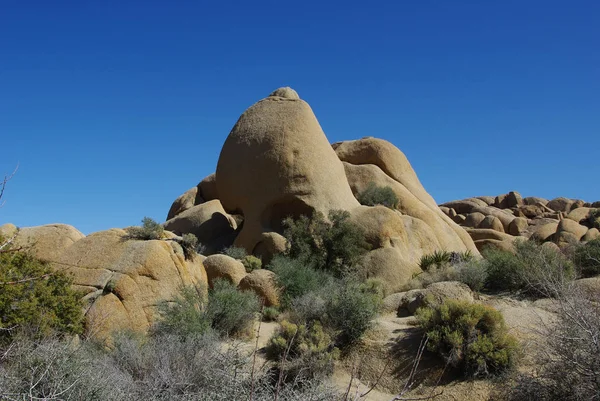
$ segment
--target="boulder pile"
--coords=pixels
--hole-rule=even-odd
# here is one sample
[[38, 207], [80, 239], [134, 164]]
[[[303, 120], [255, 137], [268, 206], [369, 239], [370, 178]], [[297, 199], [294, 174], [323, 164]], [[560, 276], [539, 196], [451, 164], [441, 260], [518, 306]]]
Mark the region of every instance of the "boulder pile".
[[[178, 235], [192, 233], [198, 236], [207, 254], [217, 253], [227, 246], [241, 247], [268, 262], [272, 256], [285, 250], [282, 222], [283, 218], [320, 213], [326, 216], [333, 210], [349, 211], [352, 220], [363, 228], [372, 247], [363, 264], [367, 276], [382, 277], [389, 291], [401, 288], [418, 269], [418, 262], [422, 255], [439, 250], [479, 253], [468, 233], [441, 211], [434, 200], [422, 186], [406, 157], [399, 149], [385, 140], [369, 138], [330, 144], [310, 106], [292, 88], [280, 88], [247, 109], [238, 120], [226, 140], [217, 163], [216, 173], [210, 175], [175, 200], [168, 213], [164, 227]], [[396, 210], [380, 206], [362, 206], [355, 197], [371, 183], [392, 188], [399, 200]]]
[[588, 203], [580, 200], [561, 197], [550, 200], [537, 197], [522, 197], [517, 191], [495, 197], [483, 196], [448, 202], [440, 205], [440, 209], [455, 222], [466, 229], [479, 249], [489, 245], [497, 246], [503, 249], [510, 249], [511, 245], [515, 238], [532, 238], [542, 242], [553, 242], [562, 247], [575, 242], [592, 240], [600, 237], [600, 202]]

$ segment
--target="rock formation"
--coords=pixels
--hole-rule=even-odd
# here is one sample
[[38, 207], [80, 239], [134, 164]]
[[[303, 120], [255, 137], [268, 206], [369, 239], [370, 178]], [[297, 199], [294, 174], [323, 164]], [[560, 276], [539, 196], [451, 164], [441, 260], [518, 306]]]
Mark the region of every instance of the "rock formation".
[[[337, 143], [330, 145], [311, 108], [291, 88], [280, 88], [245, 111], [235, 125], [226, 140], [219, 158], [215, 175], [210, 176], [178, 198], [170, 209], [165, 227], [179, 235], [189, 232], [199, 232], [199, 227], [206, 223], [209, 214], [204, 209], [207, 199], [212, 199], [215, 211], [223, 223], [221, 228], [235, 230], [235, 234], [229, 237], [230, 243], [267, 260], [275, 253], [285, 250], [281, 221], [289, 216], [311, 215], [318, 212], [327, 215], [330, 210], [345, 210], [350, 212], [352, 220], [364, 228], [373, 249], [363, 262], [366, 275], [384, 278], [389, 291], [397, 289], [410, 279], [412, 274], [419, 271], [417, 264], [422, 255], [438, 250], [479, 252], [466, 232], [440, 210], [433, 199], [422, 186], [405, 155], [388, 141], [371, 138]], [[361, 206], [355, 197], [371, 183], [392, 188], [400, 201], [396, 211], [381, 206]], [[227, 241], [221, 241], [220, 246], [228, 246]], [[490, 226], [501, 224], [493, 220]], [[381, 264], [383, 254], [386, 262]]]
[[517, 192], [510, 193], [493, 197], [486, 196], [443, 203], [439, 208], [450, 218], [458, 224], [464, 227], [471, 236], [480, 250], [489, 245], [494, 245], [504, 249], [510, 249], [513, 240], [518, 237], [525, 238], [533, 238], [542, 242], [551, 241], [560, 246], [565, 246], [571, 243], [582, 241], [587, 241], [600, 237], [597, 227], [600, 227], [600, 220], [596, 223], [591, 216], [600, 216], [600, 210], [598, 202], [591, 204], [580, 200], [561, 197], [549, 201], [538, 197], [528, 197], [524, 198]]

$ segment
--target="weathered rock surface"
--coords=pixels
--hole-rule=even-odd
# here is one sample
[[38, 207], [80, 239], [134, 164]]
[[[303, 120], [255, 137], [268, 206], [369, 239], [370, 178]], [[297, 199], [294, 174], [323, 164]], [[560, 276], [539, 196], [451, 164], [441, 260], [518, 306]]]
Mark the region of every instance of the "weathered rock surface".
[[255, 292], [262, 300], [265, 306], [275, 306], [279, 305], [279, 292], [277, 286], [275, 273], [265, 269], [258, 269], [251, 272], [242, 278], [238, 286], [239, 290], [249, 290]]
[[326, 215], [332, 209], [350, 210], [358, 205], [345, 178], [344, 167], [331, 147], [309, 105], [305, 102], [291, 89], [281, 89], [255, 104], [243, 113], [227, 138], [220, 154], [216, 174], [217, 193], [226, 211], [244, 214], [244, 225], [235, 242], [236, 246], [242, 246], [249, 252], [253, 252], [265, 232], [280, 232], [281, 220], [286, 217], [320, 212]]
[[200, 243], [211, 248], [210, 253], [216, 252], [224, 245], [233, 239], [237, 226], [236, 220], [224, 210], [219, 200], [211, 200], [192, 207], [177, 215], [173, 218], [164, 223], [164, 228], [178, 235], [189, 233], [194, 234], [198, 239]]
[[68, 247], [60, 256], [54, 268], [65, 270], [73, 275], [76, 288], [87, 292], [85, 299], [88, 305], [86, 311], [86, 326], [90, 334], [100, 339], [108, 338], [113, 331], [126, 329], [143, 332], [147, 330], [157, 317], [156, 307], [160, 302], [173, 300], [182, 286], [194, 285], [207, 288], [206, 274], [200, 258], [186, 260], [180, 245], [174, 241], [158, 240], [146, 241], [130, 240], [124, 230], [112, 229], [91, 234]]
[[216, 254], [207, 257], [203, 262], [206, 272], [209, 286], [212, 288], [215, 280], [220, 279], [224, 279], [236, 286], [238, 286], [247, 273], [243, 264], [239, 261], [229, 256], [221, 254]]
[[[39, 259], [51, 262], [58, 261], [61, 255], [72, 245], [79, 240], [85, 237], [81, 232], [72, 226], [64, 224], [52, 224], [43, 226], [27, 227], [19, 229], [13, 243], [17, 247], [21, 247], [30, 251], [32, 255]], [[8, 232], [11, 227], [8, 225], [6, 230], [9, 238], [13, 233]]]
[[[466, 229], [473, 237], [474, 242], [480, 250], [485, 246], [492, 245], [505, 249], [511, 249], [511, 241], [488, 235], [484, 237], [482, 233], [471, 229], [492, 229], [509, 234], [515, 238], [519, 237], [532, 238], [538, 241], [555, 241], [563, 246], [576, 241], [587, 241], [596, 235], [595, 231], [589, 231], [595, 223], [589, 221], [589, 217], [597, 210], [592, 203], [586, 203], [582, 200], [560, 197], [549, 201], [543, 198], [535, 197], [522, 198], [518, 191], [494, 197], [479, 197], [447, 202], [439, 206], [440, 210], [455, 222]], [[482, 207], [480, 202], [494, 205]], [[503, 230], [500, 229], [500, 225], [496, 219], [501, 223]]]

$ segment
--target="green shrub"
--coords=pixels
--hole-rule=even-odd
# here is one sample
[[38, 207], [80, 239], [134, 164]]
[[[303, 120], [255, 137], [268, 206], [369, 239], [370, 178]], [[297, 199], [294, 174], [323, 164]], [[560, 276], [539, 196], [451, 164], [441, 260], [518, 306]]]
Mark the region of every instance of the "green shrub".
[[176, 299], [172, 302], [164, 302], [158, 305], [158, 309], [160, 317], [155, 325], [154, 332], [158, 334], [171, 334], [186, 337], [197, 334], [205, 333], [211, 326], [211, 321], [206, 311], [207, 303], [204, 290], [198, 287], [188, 286], [181, 289]]
[[260, 303], [258, 297], [252, 292], [239, 291], [237, 287], [225, 280], [215, 280], [213, 287], [208, 293], [208, 300], [205, 299], [203, 288], [187, 287], [182, 288], [179, 294], [173, 302], [166, 302], [159, 305], [160, 318], [155, 326], [154, 332], [158, 334], [168, 334], [177, 335], [183, 338], [207, 332], [211, 328], [224, 336], [244, 334], [251, 325], [260, 309]]
[[183, 234], [182, 239], [178, 242], [181, 246], [183, 250], [186, 259], [192, 259], [197, 252], [198, 248], [198, 238], [194, 234], [190, 233], [185, 233], [187, 234]]
[[289, 306], [292, 300], [310, 292], [318, 291], [332, 281], [332, 277], [326, 272], [321, 270], [317, 270], [307, 265], [301, 259], [291, 259], [290, 257], [282, 255], [276, 255], [267, 268], [271, 270], [276, 274], [277, 283], [282, 288], [282, 306]]
[[468, 285], [472, 291], [480, 292], [484, 288], [487, 281], [488, 275], [486, 265], [482, 261], [476, 260], [468, 260], [468, 261], [457, 264], [452, 267], [457, 271], [456, 280]]
[[287, 218], [283, 220], [284, 235], [288, 241], [287, 255], [294, 259], [298, 259], [316, 269], [327, 270], [340, 277], [354, 270], [364, 254], [370, 249], [369, 245], [366, 241], [363, 229], [349, 220], [350, 215], [347, 211], [335, 210], [329, 213], [327, 221], [322, 214], [317, 213], [310, 218], [306, 216], [301, 216], [297, 219]]
[[222, 253], [235, 259], [240, 260], [244, 259], [248, 254], [244, 248], [231, 246], [232, 247], [225, 248]]
[[236, 286], [225, 280], [215, 280], [212, 289], [209, 290], [209, 301], [207, 309], [207, 314], [210, 319], [212, 327], [222, 334], [226, 336], [244, 334], [250, 327], [260, 309], [260, 302], [258, 297], [254, 292], [248, 291], [239, 291]]
[[379, 187], [374, 182], [370, 182], [365, 190], [357, 194], [357, 200], [363, 205], [371, 206], [382, 205], [392, 209], [397, 208], [399, 200], [396, 194], [390, 186]]
[[342, 282], [341, 285], [328, 289], [326, 293], [326, 315], [325, 320], [326, 324], [337, 332], [336, 344], [341, 347], [353, 344], [372, 326], [372, 320], [376, 317], [382, 300], [381, 293], [378, 288], [363, 284], [348, 282]]
[[286, 382], [301, 379], [309, 379], [327, 376], [333, 372], [334, 361], [340, 353], [334, 346], [331, 338], [317, 320], [308, 325], [291, 323], [285, 320], [280, 323], [280, 327], [270, 340], [266, 350], [268, 358], [277, 361], [279, 371], [285, 376]]
[[600, 239], [595, 239], [583, 244], [576, 245], [572, 255], [572, 259], [576, 266], [580, 275], [586, 277], [594, 276], [600, 274]]
[[[433, 283], [447, 281], [459, 281], [467, 285], [474, 291], [481, 291], [484, 287], [487, 280], [487, 274], [486, 265], [480, 260], [474, 259], [469, 251], [464, 253], [449, 253], [450, 256], [449, 261], [445, 261], [438, 267], [437, 262], [425, 263], [428, 267], [424, 271], [414, 275], [410, 282], [405, 286], [405, 290], [425, 288]], [[426, 259], [433, 259], [432, 255], [426, 255]], [[438, 260], [447, 260], [438, 255]]]
[[425, 331], [428, 339], [427, 348], [443, 357], [449, 365], [459, 369], [466, 377], [479, 377], [498, 374], [512, 367], [516, 356], [517, 347], [515, 339], [507, 333], [503, 317], [499, 312], [492, 308], [482, 305], [453, 300], [448, 300], [440, 305], [434, 304], [417, 310], [416, 315], [419, 326]]
[[430, 254], [426, 254], [421, 257], [419, 262], [419, 266], [423, 271], [427, 271], [433, 268], [439, 269], [451, 262], [452, 253], [445, 251], [436, 251]]
[[533, 241], [515, 241], [515, 254], [507, 251], [491, 248], [484, 251], [485, 265], [487, 272], [486, 287], [493, 290], [518, 291], [536, 297], [554, 297], [558, 288], [574, 278], [574, 266], [562, 253], [541, 245]]
[[262, 311], [262, 320], [268, 322], [276, 321], [280, 313], [279, 309], [276, 307], [271, 306], [269, 307], [264, 307]]
[[251, 271], [262, 268], [262, 260], [259, 258], [255, 256], [251, 255], [246, 255], [241, 261], [245, 268], [246, 272], [250, 273]]
[[126, 230], [130, 239], [143, 240], [156, 240], [164, 238], [164, 227], [159, 223], [152, 219], [148, 217], [144, 217], [142, 220], [142, 227], [128, 227]]
[[48, 263], [39, 261], [27, 253], [6, 248], [4, 252], [0, 252], [0, 342], [7, 341], [10, 337], [11, 332], [22, 330], [31, 330], [36, 337], [48, 335], [53, 332], [78, 334], [83, 332], [83, 319], [80, 295], [71, 288], [72, 279], [61, 271], [53, 270]]

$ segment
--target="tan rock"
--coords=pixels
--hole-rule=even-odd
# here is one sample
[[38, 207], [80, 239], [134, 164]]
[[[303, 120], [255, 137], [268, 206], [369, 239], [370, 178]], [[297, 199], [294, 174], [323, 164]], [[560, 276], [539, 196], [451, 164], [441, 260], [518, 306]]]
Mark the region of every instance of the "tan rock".
[[384, 290], [385, 294], [389, 294], [399, 290], [411, 280], [414, 274], [421, 271], [416, 263], [411, 263], [403, 258], [399, 250], [391, 247], [389, 248], [381, 248], [370, 251], [365, 257], [362, 263], [365, 269], [364, 273], [367, 278], [377, 278], [381, 280], [384, 286]]
[[206, 177], [200, 182], [198, 186], [199, 188], [199, 192], [205, 201], [209, 201], [214, 200], [219, 198], [218, 195], [216, 181], [216, 174], [214, 173]]
[[527, 205], [534, 205], [538, 204], [547, 205], [548, 201], [548, 200], [543, 198], [537, 197], [527, 197], [523, 199], [524, 204]]
[[359, 205], [349, 187], [342, 164], [331, 147], [309, 105], [298, 97], [293, 90], [282, 89], [253, 105], [243, 113], [227, 138], [220, 154], [216, 174], [217, 193], [226, 211], [233, 213], [242, 213], [245, 219], [243, 227], [234, 244], [244, 247], [248, 252], [252, 252], [262, 238], [264, 232], [281, 232], [281, 221], [288, 216], [310, 215], [316, 211], [327, 215], [330, 210], [337, 209], [349, 210]]
[[562, 236], [566, 232], [572, 234], [578, 241], [587, 233], [588, 229], [587, 227], [583, 226], [576, 222], [570, 219], [564, 219], [560, 221], [557, 227], [557, 231], [556, 232], [558, 241], [560, 241]]
[[462, 226], [466, 220], [466, 216], [462, 214], [459, 214], [453, 217], [453, 221], [457, 224]]
[[238, 286], [239, 290], [245, 290], [254, 291], [262, 300], [265, 306], [275, 306], [279, 305], [279, 292], [277, 288], [275, 272], [264, 269], [258, 269], [251, 272], [242, 278]]
[[475, 240], [474, 242], [480, 252], [482, 252], [489, 248], [494, 248], [500, 250], [514, 253], [515, 250], [513, 241], [509, 240], [485, 239]]
[[211, 255], [206, 258], [203, 263], [206, 271], [209, 285], [212, 288], [214, 281], [218, 279], [225, 279], [237, 287], [243, 278], [247, 275], [244, 265], [239, 261], [226, 255], [220, 254], [214, 254], [216, 255]]
[[592, 208], [584, 207], [579, 207], [574, 209], [566, 215], [566, 219], [567, 218], [576, 222], [579, 223], [583, 220], [587, 219], [590, 215], [593, 209]]
[[589, 241], [600, 238], [600, 231], [596, 228], [590, 228], [586, 233], [581, 239], [583, 241]]
[[548, 223], [538, 226], [532, 234], [531, 238], [535, 239], [541, 242], [544, 242], [552, 239], [557, 230], [558, 226], [558, 222], [551, 222], [553, 223]]
[[479, 212], [475, 212], [467, 215], [465, 220], [462, 226], [467, 227], [473, 228], [477, 228], [486, 217], [485, 215]]
[[[173, 241], [163, 240], [143, 241], [127, 239], [127, 233], [119, 228], [91, 234], [68, 247], [61, 255], [58, 263], [52, 264], [56, 268], [65, 270], [73, 275], [75, 285], [89, 288], [85, 299], [89, 307], [86, 314], [86, 327], [89, 334], [101, 340], [108, 340], [113, 331], [124, 329], [145, 332], [158, 317], [156, 307], [161, 301], [172, 301], [177, 295], [182, 285], [207, 288], [207, 277], [200, 259], [186, 260], [180, 245]], [[98, 289], [94, 293], [91, 288]]]
[[[398, 197], [398, 202], [396, 209], [404, 215], [410, 216], [423, 222], [439, 244], [442, 249], [461, 252], [465, 250], [474, 248], [468, 235], [436, 206], [432, 207], [428, 204], [424, 203], [406, 187], [385, 174], [378, 166], [370, 164], [354, 165], [344, 162], [345, 172], [354, 195], [360, 193], [366, 189], [370, 183], [375, 183], [378, 187], [390, 187]], [[345, 144], [340, 143], [338, 149]], [[418, 186], [414, 182], [413, 187]]]
[[183, 212], [191, 208], [196, 205], [204, 202], [200, 194], [197, 186], [191, 188], [183, 194], [176, 199], [171, 206], [167, 216], [167, 220], [169, 220]]
[[491, 216], [486, 216], [481, 222], [478, 227], [479, 228], [486, 229], [490, 229], [503, 233], [505, 232], [502, 223], [497, 217], [493, 216], [489, 215]]
[[287, 240], [281, 235], [272, 231], [267, 233], [263, 233], [260, 241], [253, 251], [253, 254], [259, 257], [263, 261], [263, 265], [267, 265], [272, 260], [273, 256], [285, 252], [287, 245]]
[[59, 260], [63, 252], [76, 242], [85, 237], [81, 232], [72, 226], [63, 224], [52, 224], [43, 226], [25, 227], [20, 229], [13, 243], [17, 247], [22, 247], [29, 250], [37, 258], [45, 261], [54, 262]]
[[561, 197], [550, 200], [546, 206], [555, 211], [569, 213], [572, 207], [575, 202], [574, 200], [562, 197]]
[[480, 196], [475, 198], [478, 199], [484, 202], [487, 206], [491, 206], [493, 205], [495, 201], [495, 197], [491, 196]]
[[439, 282], [431, 284], [426, 288], [426, 296], [432, 297], [437, 303], [441, 303], [449, 299], [470, 302], [474, 302], [474, 297], [471, 289], [466, 284], [456, 281], [449, 281], [447, 282]]
[[201, 244], [208, 246], [212, 245], [214, 241], [218, 241], [221, 238], [233, 235], [237, 228], [237, 224], [234, 218], [227, 213], [223, 208], [219, 200], [212, 200], [192, 207], [164, 223], [165, 229], [178, 235], [182, 235], [186, 233], [191, 233], [195, 235]]
[[508, 233], [511, 235], [515, 236], [519, 236], [527, 230], [528, 226], [528, 221], [526, 218], [518, 217], [520, 218], [515, 218], [510, 224]]
[[523, 204], [523, 198], [518, 192], [512, 191], [504, 195], [500, 195], [495, 198], [493, 206], [498, 208], [503, 209], [511, 208], [519, 206]]
[[515, 239], [511, 235], [491, 229], [485, 229], [479, 228], [475, 229], [471, 228], [467, 228], [466, 230], [474, 241], [485, 239], [491, 239], [501, 241], [512, 241]]

